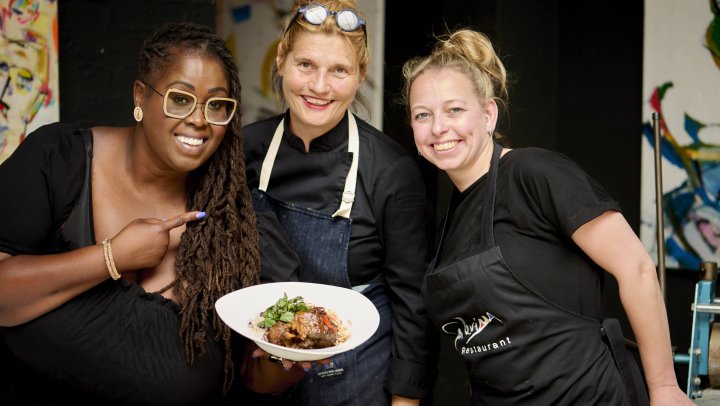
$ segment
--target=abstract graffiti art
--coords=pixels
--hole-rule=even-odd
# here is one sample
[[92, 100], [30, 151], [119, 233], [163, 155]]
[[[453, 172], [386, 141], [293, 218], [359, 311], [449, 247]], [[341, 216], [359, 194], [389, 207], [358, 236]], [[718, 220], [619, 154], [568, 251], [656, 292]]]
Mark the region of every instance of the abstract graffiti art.
[[643, 122], [642, 215], [641, 237], [648, 249], [657, 256], [657, 234], [655, 216], [654, 172], [653, 168], [655, 144], [650, 120], [653, 113], [658, 113], [660, 120], [663, 191], [664, 239], [667, 266], [676, 268], [699, 270], [701, 261], [719, 261], [720, 237], [720, 8], [717, 0], [681, 2], [670, 0], [646, 0], [645, 7], [644, 96]]
[[0, 0], [0, 110], [0, 163], [8, 157], [29, 132], [42, 125], [59, 120], [58, 91], [58, 61], [57, 0]]

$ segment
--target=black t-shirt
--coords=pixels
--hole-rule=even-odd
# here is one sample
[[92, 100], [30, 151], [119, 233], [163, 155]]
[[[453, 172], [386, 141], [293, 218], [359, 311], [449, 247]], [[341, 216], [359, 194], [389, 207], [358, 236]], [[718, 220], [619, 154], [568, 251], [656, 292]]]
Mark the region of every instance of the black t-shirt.
[[[145, 292], [139, 285], [121, 280], [108, 280], [72, 299], [56, 309], [19, 326], [0, 328], [0, 393], [7, 404], [39, 405], [44, 404], [184, 404], [213, 403], [221, 397], [224, 372], [224, 347], [212, 339], [212, 330], [206, 340], [207, 354], [196, 358], [192, 366], [187, 363], [184, 344], [179, 335], [180, 319], [179, 306], [157, 294]], [[69, 125], [56, 123], [42, 127], [31, 134], [0, 167], [0, 253], [36, 255], [63, 252], [77, 246], [77, 242], [67, 240], [63, 229], [85, 182], [86, 152], [82, 132]], [[94, 242], [93, 229], [79, 231], [89, 234]]]
[[68, 124], [57, 123], [41, 127], [27, 137], [9, 158], [4, 161], [0, 167], [0, 251], [12, 254], [50, 253], [62, 251], [67, 242], [62, 242], [61, 226], [70, 213], [83, 184], [86, 164], [84, 143], [80, 131]]
[[[548, 300], [572, 312], [600, 320], [603, 313], [602, 289], [603, 271], [572, 241], [571, 236], [580, 226], [610, 210], [620, 211], [619, 205], [605, 192], [603, 188], [575, 163], [561, 154], [537, 148], [524, 148], [510, 151], [501, 158], [498, 171], [494, 218], [494, 237], [508, 266], [518, 278]], [[483, 210], [480, 206], [481, 196], [485, 192], [486, 174], [461, 194], [455, 191], [451, 205], [451, 212], [436, 267], [443, 267], [480, 250], [479, 237], [480, 219]], [[462, 200], [462, 212], [452, 212]]]

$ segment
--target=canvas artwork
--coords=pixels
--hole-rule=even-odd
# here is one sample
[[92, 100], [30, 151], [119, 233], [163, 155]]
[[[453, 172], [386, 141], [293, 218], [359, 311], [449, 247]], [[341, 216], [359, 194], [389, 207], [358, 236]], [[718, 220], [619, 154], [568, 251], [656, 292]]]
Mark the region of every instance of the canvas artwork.
[[[645, 21], [643, 93], [643, 124], [641, 212], [642, 217], [641, 238], [648, 249], [657, 259], [658, 245], [656, 217], [654, 140], [651, 118], [654, 111], [660, 117], [663, 211], [665, 259], [667, 267], [699, 270], [701, 262], [710, 261], [717, 262], [720, 243], [720, 9], [718, 0], [693, 0], [679, 2], [675, 0], [645, 0]], [[615, 74], [623, 74], [620, 68]]]
[[[272, 93], [271, 84], [271, 73], [274, 66], [277, 46], [294, 1], [290, 0], [222, 0], [217, 2], [218, 11], [217, 30], [226, 40], [238, 66], [240, 79], [242, 86], [242, 123], [246, 124], [280, 113], [279, 107]], [[377, 128], [382, 128], [383, 106], [382, 94], [383, 82], [384, 26], [384, 0], [365, 0], [357, 2], [358, 10], [364, 15], [370, 35], [369, 42], [371, 61], [367, 79], [359, 91], [370, 101], [371, 113], [360, 108], [357, 112], [358, 116], [369, 122]]]
[[27, 134], [42, 125], [59, 120], [58, 90], [58, 63], [57, 0], [0, 0], [0, 87], [0, 162], [4, 161], [24, 139]]

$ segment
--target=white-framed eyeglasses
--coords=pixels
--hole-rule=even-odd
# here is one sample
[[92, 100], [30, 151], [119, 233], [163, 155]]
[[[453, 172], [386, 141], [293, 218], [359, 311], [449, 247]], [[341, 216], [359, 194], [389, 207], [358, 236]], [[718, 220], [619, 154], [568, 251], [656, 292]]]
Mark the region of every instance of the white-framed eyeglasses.
[[190, 92], [174, 88], [170, 88], [163, 94], [158, 91], [148, 84], [145, 84], [151, 89], [160, 96], [163, 97], [163, 110], [165, 115], [172, 118], [180, 119], [184, 119], [192, 114], [198, 105], [204, 105], [203, 114], [206, 121], [211, 124], [220, 125], [227, 125], [232, 119], [237, 107], [237, 102], [235, 99], [223, 97], [213, 97], [209, 98], [203, 103], [198, 103], [198, 97]]
[[327, 19], [329, 15], [333, 15], [337, 26], [343, 31], [348, 32], [352, 32], [362, 27], [366, 42], [367, 42], [366, 21], [361, 18], [353, 9], [344, 9], [336, 12], [328, 9], [323, 4], [313, 3], [300, 8], [295, 15], [286, 28], [285, 32], [286, 34], [290, 27], [301, 14], [307, 22], [313, 25], [320, 25]]

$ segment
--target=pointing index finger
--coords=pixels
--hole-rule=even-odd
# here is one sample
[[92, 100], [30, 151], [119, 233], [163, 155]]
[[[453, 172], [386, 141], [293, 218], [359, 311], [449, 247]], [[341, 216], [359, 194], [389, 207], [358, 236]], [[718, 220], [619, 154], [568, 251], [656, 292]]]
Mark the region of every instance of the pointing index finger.
[[203, 211], [194, 211], [181, 214], [164, 221], [165, 225], [167, 226], [168, 230], [179, 227], [189, 222], [196, 221], [205, 217], [206, 217], [206, 213]]

